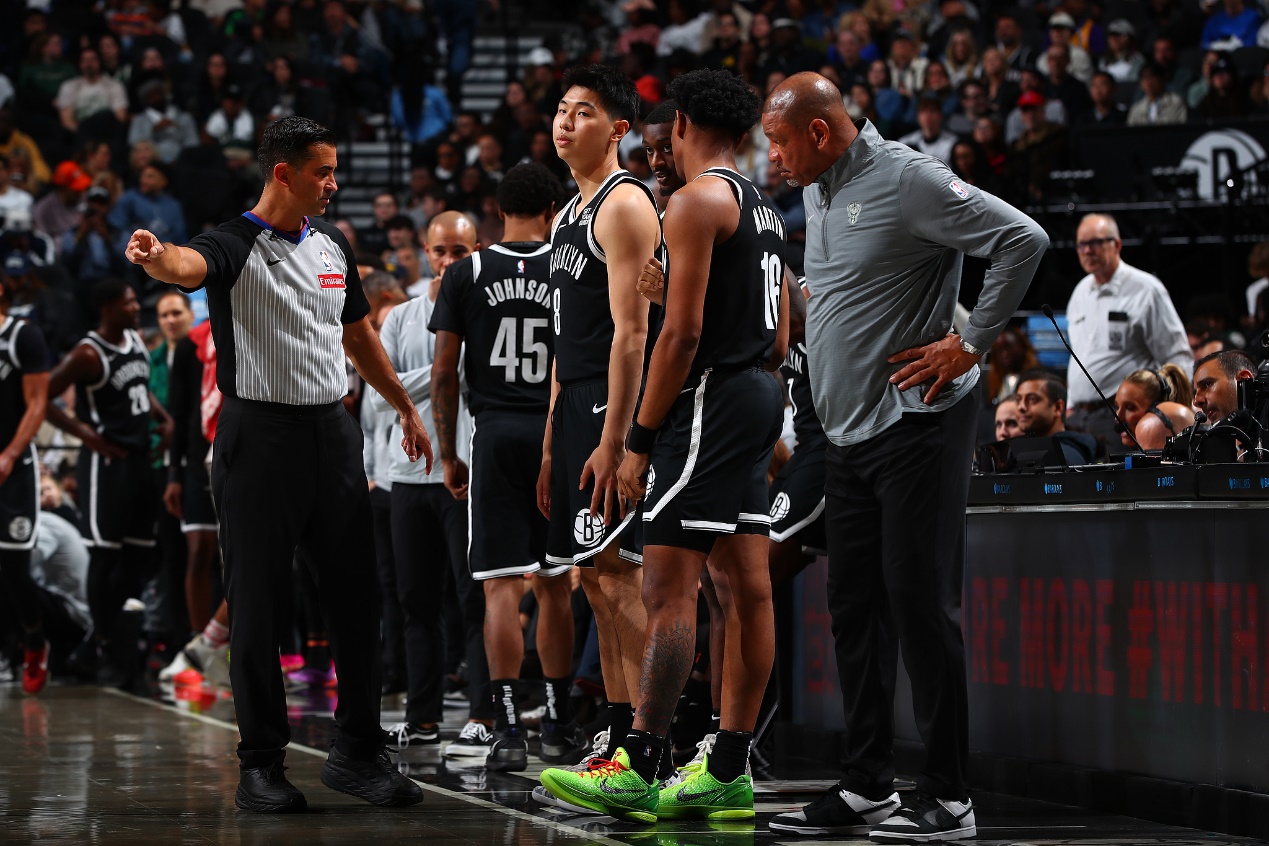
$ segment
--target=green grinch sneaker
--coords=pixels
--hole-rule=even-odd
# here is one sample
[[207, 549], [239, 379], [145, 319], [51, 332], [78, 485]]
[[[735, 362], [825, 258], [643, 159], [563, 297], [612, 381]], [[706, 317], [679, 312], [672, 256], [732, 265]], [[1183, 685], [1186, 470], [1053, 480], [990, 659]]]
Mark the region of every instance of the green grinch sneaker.
[[[652, 823], [657, 822], [658, 792], [656, 784], [647, 784], [629, 765], [629, 757], [624, 749], [618, 749], [610, 762], [581, 771], [558, 768], [545, 769], [540, 776], [541, 783], [551, 795], [571, 805], [590, 809], [599, 813], [630, 821]], [[752, 792], [750, 791], [750, 807], [752, 810]]]
[[708, 770], [708, 755], [698, 768], [690, 770], [684, 768], [680, 770], [681, 780], [666, 786], [660, 791], [658, 813], [661, 818], [672, 819], [691, 817], [705, 818], [711, 820], [735, 820], [752, 819], [754, 815], [754, 803], [751, 776], [742, 774], [732, 782], [725, 784], [718, 781]]

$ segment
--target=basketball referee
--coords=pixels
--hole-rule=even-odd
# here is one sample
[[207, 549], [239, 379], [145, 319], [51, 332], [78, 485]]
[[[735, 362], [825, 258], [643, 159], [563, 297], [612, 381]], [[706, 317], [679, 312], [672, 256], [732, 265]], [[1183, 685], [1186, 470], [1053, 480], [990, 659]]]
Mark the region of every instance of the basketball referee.
[[362, 463], [362, 433], [341, 402], [347, 390], [344, 355], [400, 415], [405, 454], [431, 462], [431, 447], [422, 423], [367, 319], [369, 309], [349, 244], [339, 229], [320, 220], [337, 188], [335, 134], [315, 122], [296, 115], [267, 127], [257, 156], [266, 183], [257, 207], [180, 247], [162, 242], [145, 229], [132, 233], [125, 256], [156, 279], [190, 290], [206, 287], [217, 358], [217, 384], [225, 398], [213, 446], [212, 491], [220, 515], [225, 584], [230, 616], [231, 677], [240, 731], [238, 808], [264, 812], [303, 811], [307, 801], [284, 776], [282, 764], [290, 734], [278, 654], [279, 606], [289, 590], [292, 557], [298, 547], [312, 567], [329, 630], [338, 679], [337, 733], [320, 777], [326, 786], [386, 807], [421, 802], [421, 790], [388, 764], [379, 720], [380, 664], [378, 604], [368, 486]]

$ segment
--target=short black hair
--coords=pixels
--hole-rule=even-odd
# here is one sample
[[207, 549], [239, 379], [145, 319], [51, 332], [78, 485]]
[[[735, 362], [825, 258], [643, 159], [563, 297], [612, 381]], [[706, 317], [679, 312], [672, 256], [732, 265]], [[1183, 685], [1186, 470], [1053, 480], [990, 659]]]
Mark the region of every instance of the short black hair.
[[103, 280], [95, 285], [92, 290], [92, 304], [97, 313], [122, 299], [131, 287], [126, 280], [116, 277], [111, 277]]
[[1042, 383], [1044, 392], [1051, 404], [1055, 404], [1060, 401], [1065, 403], [1067, 399], [1067, 386], [1061, 377], [1051, 371], [1041, 368], [1034, 368], [1021, 374], [1016, 385], [1020, 386], [1026, 381], [1038, 381]]
[[301, 165], [312, 157], [311, 147], [321, 144], [334, 147], [337, 140], [333, 131], [309, 118], [293, 115], [270, 124], [265, 128], [257, 155], [259, 167], [264, 180], [268, 182], [272, 180], [274, 167], [279, 163], [285, 163], [293, 167]]
[[384, 225], [384, 230], [407, 229], [413, 231], [415, 227], [413, 219], [406, 215], [402, 214], [398, 214], [388, 219]]
[[701, 69], [678, 76], [670, 85], [668, 95], [678, 102], [678, 108], [696, 126], [720, 131], [738, 139], [750, 130], [760, 117], [761, 99], [742, 78], [726, 70]]
[[1246, 370], [1255, 373], [1257, 369], [1255, 363], [1247, 353], [1241, 350], [1223, 350], [1204, 356], [1195, 363], [1195, 374], [1202, 365], [1214, 361], [1218, 363], [1223, 373], [1231, 380], [1235, 380], [1239, 371]]
[[561, 84], [565, 93], [575, 85], [595, 92], [599, 101], [596, 105], [602, 108], [613, 120], [624, 120], [632, 125], [637, 118], [640, 99], [635, 83], [619, 70], [610, 66], [601, 64], [590, 64], [571, 68], [565, 72]]
[[678, 110], [678, 103], [673, 99], [666, 99], [652, 109], [644, 119], [644, 124], [647, 125], [670, 123], [674, 121]]
[[563, 202], [563, 188], [558, 178], [541, 163], [532, 162], [517, 165], [508, 170], [498, 185], [496, 195], [499, 207], [505, 215], [520, 217], [535, 217], [544, 213], [552, 206], [558, 208]]

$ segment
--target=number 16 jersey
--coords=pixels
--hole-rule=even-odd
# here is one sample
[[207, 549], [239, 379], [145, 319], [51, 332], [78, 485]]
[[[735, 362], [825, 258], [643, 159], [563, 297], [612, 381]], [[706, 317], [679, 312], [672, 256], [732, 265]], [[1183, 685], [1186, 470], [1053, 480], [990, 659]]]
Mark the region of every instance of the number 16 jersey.
[[469, 407], [474, 416], [491, 409], [541, 412], [544, 418], [550, 402], [550, 365], [553, 343], [549, 273], [551, 245], [543, 242], [503, 242], [481, 250], [451, 265], [444, 275], [429, 325], [431, 332], [448, 331], [463, 336], [466, 347], [464, 357], [465, 377], [469, 392]]

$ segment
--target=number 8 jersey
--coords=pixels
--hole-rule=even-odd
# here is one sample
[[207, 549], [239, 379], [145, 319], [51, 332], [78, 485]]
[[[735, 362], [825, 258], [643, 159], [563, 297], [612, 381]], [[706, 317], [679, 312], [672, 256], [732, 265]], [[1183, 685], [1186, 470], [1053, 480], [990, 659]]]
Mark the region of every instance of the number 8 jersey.
[[150, 367], [148, 351], [140, 334], [134, 330], [126, 330], [122, 347], [113, 345], [92, 330], [80, 343], [91, 348], [101, 359], [102, 377], [92, 384], [78, 384], [76, 388], [76, 414], [91, 425], [104, 438], [137, 451], [144, 451], [148, 446], [150, 404], [149, 385]]
[[503, 242], [481, 250], [451, 265], [443, 278], [428, 328], [434, 332], [447, 331], [463, 336], [465, 378], [469, 391], [469, 407], [474, 416], [488, 409], [538, 411], [545, 416], [550, 400], [550, 364], [553, 341], [549, 264], [551, 245], [541, 242]]

